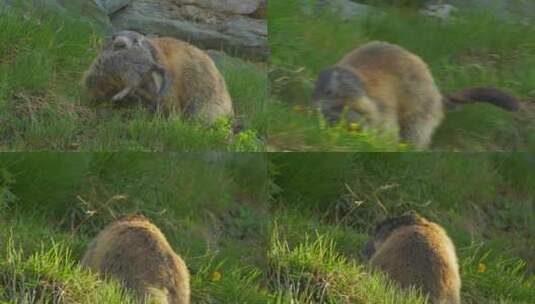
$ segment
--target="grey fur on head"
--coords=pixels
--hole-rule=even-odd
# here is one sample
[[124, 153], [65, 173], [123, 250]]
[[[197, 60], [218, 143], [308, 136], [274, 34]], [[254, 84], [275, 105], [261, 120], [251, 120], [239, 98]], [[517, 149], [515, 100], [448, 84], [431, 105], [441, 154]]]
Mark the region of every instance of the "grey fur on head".
[[313, 105], [321, 110], [322, 114], [329, 123], [335, 123], [339, 121], [345, 106], [352, 100], [356, 100], [365, 95], [362, 83], [358, 76], [343, 67], [333, 66], [320, 72], [316, 81], [313, 96]]

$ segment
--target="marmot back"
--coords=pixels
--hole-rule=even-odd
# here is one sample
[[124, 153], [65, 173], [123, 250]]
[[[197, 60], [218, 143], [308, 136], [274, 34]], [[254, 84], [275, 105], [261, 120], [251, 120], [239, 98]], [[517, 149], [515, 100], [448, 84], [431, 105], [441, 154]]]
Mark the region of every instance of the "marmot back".
[[164, 106], [169, 111], [180, 112], [187, 118], [196, 119], [208, 125], [213, 123], [220, 117], [234, 117], [233, 104], [224, 79], [210, 56], [200, 49], [186, 42], [171, 38], [163, 37], [161, 38], [147, 38], [155, 50], [160, 63], [169, 71], [172, 83], [164, 101]]
[[461, 283], [456, 253], [454, 245], [442, 227], [425, 219], [414, 213], [410, 213], [399, 217], [390, 218], [378, 224], [372, 238], [363, 250], [364, 259], [369, 260], [371, 266], [386, 273], [389, 277], [403, 288], [415, 287], [421, 289], [424, 294], [428, 294], [432, 304], [459, 304]]
[[114, 278], [122, 282], [124, 286], [135, 293], [140, 300], [149, 298], [159, 303], [174, 304], [188, 304], [190, 300], [189, 273], [184, 262], [173, 250], [160, 230], [143, 216], [136, 215], [124, 217], [112, 223], [102, 230], [90, 244], [82, 260], [82, 264], [94, 271]]

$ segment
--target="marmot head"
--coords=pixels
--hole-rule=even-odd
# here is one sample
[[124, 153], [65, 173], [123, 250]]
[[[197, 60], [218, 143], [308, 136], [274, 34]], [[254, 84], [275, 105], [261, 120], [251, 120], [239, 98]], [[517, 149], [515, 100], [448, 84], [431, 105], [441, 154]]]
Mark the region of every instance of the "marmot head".
[[141, 46], [146, 37], [142, 34], [134, 31], [126, 30], [118, 31], [113, 33], [106, 41], [103, 48], [105, 50], [111, 50], [115, 51], [124, 49], [128, 49], [134, 46]]
[[367, 242], [362, 249], [361, 254], [364, 260], [369, 260], [373, 255], [378, 247], [397, 229], [404, 226], [408, 226], [418, 224], [423, 224], [427, 222], [427, 220], [414, 211], [410, 211], [405, 213], [400, 216], [392, 217], [386, 219], [376, 224], [375, 228], [371, 236], [373, 238]]
[[[325, 69], [320, 72], [316, 81], [313, 96], [313, 105], [319, 109], [329, 124], [334, 124], [341, 120], [345, 108], [347, 107], [351, 110], [355, 110], [355, 107], [351, 106], [354, 103], [358, 103], [365, 95], [362, 83], [359, 77], [354, 72], [342, 67], [335, 66]], [[358, 115], [358, 113], [351, 113], [351, 115]]]

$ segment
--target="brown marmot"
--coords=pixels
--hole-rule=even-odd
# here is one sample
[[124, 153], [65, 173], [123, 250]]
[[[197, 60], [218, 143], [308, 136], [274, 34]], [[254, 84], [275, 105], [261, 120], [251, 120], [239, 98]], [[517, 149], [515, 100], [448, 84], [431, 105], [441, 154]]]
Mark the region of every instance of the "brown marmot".
[[429, 300], [435, 304], [460, 304], [461, 279], [454, 245], [443, 228], [437, 224], [429, 221], [414, 212], [408, 212], [401, 216], [389, 218], [377, 224], [371, 240], [365, 245], [362, 254], [363, 258], [368, 261], [372, 267], [386, 273], [389, 277], [403, 288], [415, 287], [420, 289], [424, 294], [429, 295]]
[[425, 149], [430, 145], [433, 133], [443, 120], [445, 104], [449, 108], [454, 104], [474, 102], [488, 102], [513, 112], [518, 109], [518, 101], [513, 97], [496, 89], [484, 87], [467, 89], [444, 98], [436, 86], [428, 67], [422, 59], [403, 48], [389, 43], [374, 41], [366, 44], [347, 54], [335, 65], [320, 72], [315, 84], [313, 104], [320, 109], [327, 122], [332, 124], [344, 119], [350, 123], [356, 123], [364, 127], [388, 132], [420, 149]]
[[[146, 37], [139, 33], [131, 31], [122, 31], [114, 34], [104, 45], [101, 54], [95, 60], [85, 76], [84, 84], [91, 100], [107, 99], [124, 97], [128, 94], [117, 95], [131, 85], [127, 83], [120, 85], [111, 84], [107, 81], [109, 72], [103, 72], [101, 66], [98, 62], [111, 53], [113, 58], [136, 51], [146, 64], [155, 63], [157, 72], [143, 79], [150, 82], [145, 87], [152, 88], [156, 87], [162, 93], [161, 106], [165, 113], [182, 113], [184, 117], [198, 120], [208, 126], [221, 117], [230, 117], [234, 115], [232, 102], [223, 77], [212, 60], [205, 52], [190, 44], [170, 37], [154, 38]], [[145, 100], [147, 95], [137, 97], [149, 103], [158, 104], [158, 99]], [[135, 64], [131, 58], [134, 54], [124, 58], [125, 64]]]
[[93, 271], [112, 277], [123, 283], [126, 288], [135, 293], [138, 298], [143, 300], [150, 299], [158, 303], [175, 304], [190, 304], [190, 286], [189, 272], [184, 262], [173, 250], [160, 230], [147, 219], [141, 215], [132, 215], [121, 218], [104, 228], [90, 244], [82, 260], [82, 264], [86, 266]]

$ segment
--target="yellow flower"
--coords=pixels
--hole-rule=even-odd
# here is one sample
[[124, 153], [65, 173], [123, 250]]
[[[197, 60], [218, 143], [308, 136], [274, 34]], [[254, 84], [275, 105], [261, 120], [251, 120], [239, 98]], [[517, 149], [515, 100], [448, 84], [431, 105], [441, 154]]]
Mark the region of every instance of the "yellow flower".
[[478, 266], [478, 270], [477, 268], [478, 273], [482, 273], [486, 272], [486, 265], [483, 263], [479, 263]]
[[357, 132], [359, 129], [359, 125], [356, 123], [350, 123], [348, 127], [348, 131], [351, 132]]
[[221, 280], [222, 274], [220, 272], [216, 271], [215, 270], [212, 274], [211, 278], [212, 282], [217, 282]]

